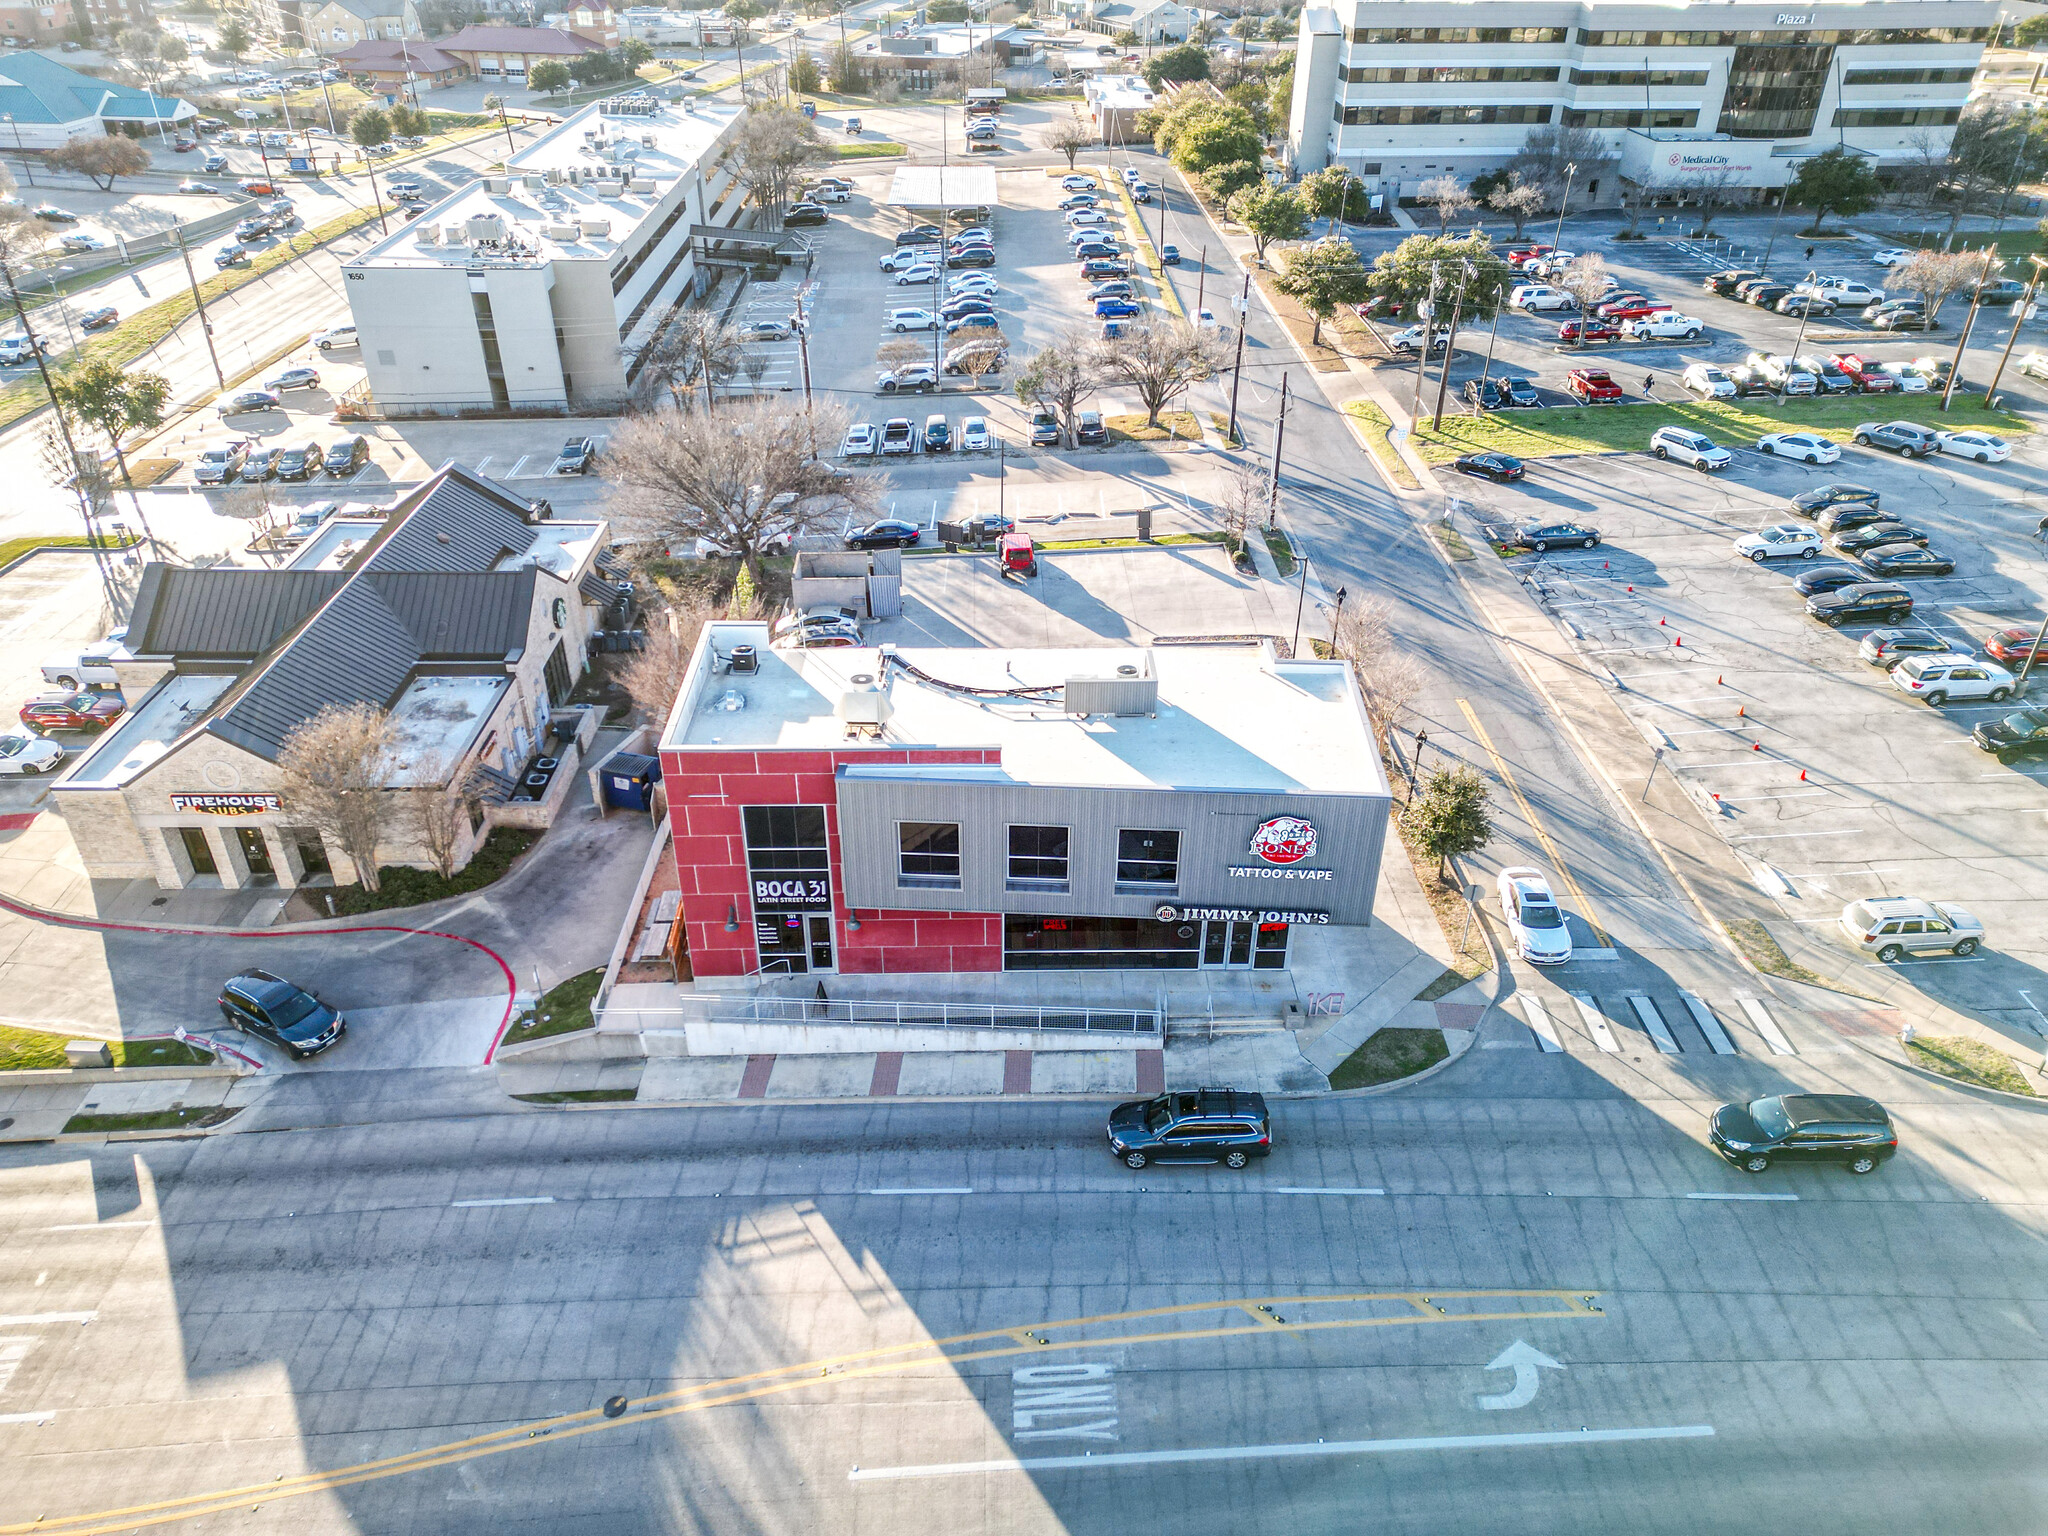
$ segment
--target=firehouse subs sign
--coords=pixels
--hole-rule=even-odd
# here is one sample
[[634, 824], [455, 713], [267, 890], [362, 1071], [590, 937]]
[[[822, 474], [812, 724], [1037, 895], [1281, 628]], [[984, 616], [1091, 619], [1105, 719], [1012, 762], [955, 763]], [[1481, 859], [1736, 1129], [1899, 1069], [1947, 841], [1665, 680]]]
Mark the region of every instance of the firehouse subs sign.
[[1160, 905], [1155, 910], [1155, 919], [1162, 923], [1214, 921], [1258, 922], [1264, 924], [1328, 925], [1330, 919], [1328, 911], [1206, 907]]
[[1293, 867], [1314, 855], [1317, 845], [1317, 833], [1311, 822], [1299, 816], [1280, 816], [1267, 819], [1254, 829], [1249, 840], [1249, 851], [1262, 862], [1255, 865], [1228, 866], [1226, 871], [1232, 878], [1328, 882], [1334, 878], [1334, 872], [1327, 869], [1301, 869]]
[[245, 816], [281, 812], [281, 798], [278, 794], [255, 793], [172, 793], [169, 798], [173, 811], [200, 813], [219, 816]]

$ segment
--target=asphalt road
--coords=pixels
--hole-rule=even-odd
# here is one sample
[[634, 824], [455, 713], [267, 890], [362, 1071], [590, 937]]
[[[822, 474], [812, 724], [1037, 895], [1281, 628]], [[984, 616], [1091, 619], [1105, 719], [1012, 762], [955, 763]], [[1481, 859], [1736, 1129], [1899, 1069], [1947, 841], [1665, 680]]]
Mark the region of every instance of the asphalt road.
[[[1811, 1168], [1746, 1179], [1697, 1145], [1703, 1103], [1636, 1104], [1561, 1058], [1516, 1057], [1565, 1097], [1465, 1092], [1454, 1075], [1392, 1099], [1279, 1105], [1276, 1156], [1248, 1171], [1118, 1168], [1100, 1148], [1100, 1105], [564, 1113], [0, 1155], [0, 1297], [9, 1343], [0, 1356], [0, 1519], [62, 1532], [133, 1530], [147, 1505], [173, 1529], [338, 1532], [1174, 1531], [1192, 1511], [1249, 1531], [1718, 1531], [1795, 1519], [1802, 1529], [1996, 1532], [2038, 1529], [2045, 1295], [2039, 1211], [2048, 1180], [2034, 1113], [1962, 1102], [1942, 1089], [1898, 1103], [1906, 1150], [1872, 1179]], [[633, 1400], [616, 1421], [595, 1411], [614, 1393]]]

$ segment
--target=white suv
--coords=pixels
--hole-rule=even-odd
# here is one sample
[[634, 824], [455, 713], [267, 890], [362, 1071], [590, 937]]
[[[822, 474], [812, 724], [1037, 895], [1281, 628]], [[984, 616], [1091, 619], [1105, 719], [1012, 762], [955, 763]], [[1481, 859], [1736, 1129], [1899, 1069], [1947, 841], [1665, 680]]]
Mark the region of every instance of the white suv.
[[1811, 283], [1800, 283], [1793, 291], [1826, 299], [1838, 307], [1861, 307], [1886, 301], [1885, 291], [1852, 278], [1830, 275]]
[[1755, 533], [1743, 535], [1734, 541], [1735, 551], [1757, 563], [1773, 558], [1795, 557], [1810, 559], [1818, 555], [1822, 546], [1821, 536], [1813, 529], [1802, 525], [1787, 523], [1767, 526]]
[[1699, 319], [1674, 312], [1663, 312], [1626, 321], [1622, 327], [1624, 335], [1637, 339], [1696, 339], [1704, 332], [1704, 325]]
[[938, 320], [929, 310], [921, 308], [901, 308], [891, 310], [885, 322], [886, 327], [897, 333], [937, 329]]
[[1579, 305], [1574, 297], [1560, 289], [1540, 284], [1523, 284], [1514, 288], [1510, 297], [1510, 307], [1532, 312], [1576, 309]]
[[1894, 688], [1925, 701], [1931, 707], [1940, 707], [1951, 699], [1999, 703], [2010, 697], [2018, 684], [2014, 676], [1998, 664], [1959, 654], [1911, 655], [1889, 674]]
[[1955, 904], [1908, 897], [1869, 898], [1846, 905], [1839, 920], [1841, 929], [1852, 945], [1889, 965], [1915, 953], [1943, 953], [1966, 957], [1977, 951], [1985, 932], [1983, 923], [1965, 908]]
[[1653, 435], [1649, 446], [1658, 459], [1675, 460], [1705, 472], [1726, 468], [1732, 461], [1732, 455], [1704, 435], [1684, 428], [1669, 426], [1658, 429]]

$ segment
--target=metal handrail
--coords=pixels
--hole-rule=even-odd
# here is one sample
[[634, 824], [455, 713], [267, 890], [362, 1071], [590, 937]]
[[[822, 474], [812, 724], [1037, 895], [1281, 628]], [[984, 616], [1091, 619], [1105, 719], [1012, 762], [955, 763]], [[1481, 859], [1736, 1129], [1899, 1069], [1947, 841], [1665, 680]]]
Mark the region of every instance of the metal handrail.
[[746, 1022], [812, 1024], [1087, 1030], [1129, 1033], [1160, 1033], [1161, 1015], [1155, 1010], [1077, 1006], [981, 1004], [946, 1001], [872, 1001], [793, 998], [756, 995], [746, 1001], [743, 1017]]

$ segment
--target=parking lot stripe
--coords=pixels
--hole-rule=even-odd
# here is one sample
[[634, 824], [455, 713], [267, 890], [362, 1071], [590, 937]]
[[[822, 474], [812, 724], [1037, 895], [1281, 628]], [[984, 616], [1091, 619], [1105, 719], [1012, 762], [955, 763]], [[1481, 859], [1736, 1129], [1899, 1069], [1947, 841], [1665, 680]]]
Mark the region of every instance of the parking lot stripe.
[[1564, 1047], [1543, 1003], [1533, 993], [1522, 993], [1520, 999], [1530, 1028], [1543, 1052], [1548, 1053], [1559, 1053], [1564, 1051]]
[[1767, 1011], [1761, 999], [1751, 996], [1739, 996], [1735, 999], [1753, 1026], [1775, 1055], [1797, 1055], [1789, 1040]]
[[1602, 948], [1610, 947], [1612, 941], [1545, 828], [1522, 792], [1514, 775], [1496, 749], [1469, 702], [1461, 697], [1457, 702], [1480, 744], [1486, 752], [1519, 806], [1523, 814]]
[[507, 472], [506, 478], [518, 478], [531, 455], [522, 455], [515, 463], [511, 470]]
[[1697, 994], [1681, 990], [1680, 997], [1715, 1054], [1720, 1055], [1737, 1055], [1735, 1046], [1707, 1004]]
[[1628, 1000], [1644, 1029], [1652, 1038], [1662, 1054], [1680, 1054], [1682, 1049], [1648, 996], [1631, 994]]
[[1777, 840], [1796, 838], [1827, 837], [1860, 835], [1868, 829], [1860, 826], [1851, 828], [1822, 831], [1770, 834], [1747, 834], [1730, 837], [1728, 841]]
[[451, 1208], [480, 1208], [546, 1204], [554, 1203], [554, 1196], [526, 1196], [457, 1200], [451, 1202]]
[[1686, 1199], [1713, 1201], [1735, 1201], [1796, 1202], [1800, 1198], [1793, 1193], [1695, 1192], [1686, 1194]]
[[1607, 1022], [1600, 1013], [1592, 997], [1584, 993], [1571, 993], [1580, 1013], [1582, 1023], [1598, 1048], [1605, 1053], [1619, 1053], [1620, 1047]]

